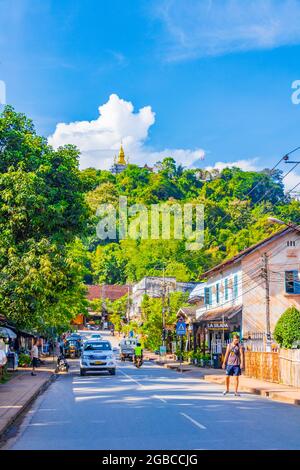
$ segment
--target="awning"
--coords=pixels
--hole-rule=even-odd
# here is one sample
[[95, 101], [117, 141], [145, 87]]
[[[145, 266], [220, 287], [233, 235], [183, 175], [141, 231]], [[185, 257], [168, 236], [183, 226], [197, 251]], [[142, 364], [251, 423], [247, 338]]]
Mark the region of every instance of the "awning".
[[226, 321], [231, 320], [236, 316], [241, 313], [242, 313], [242, 306], [233, 306], [229, 307], [216, 309], [207, 310], [209, 311], [203, 313], [201, 316], [197, 317], [196, 322], [198, 323], [202, 322], [217, 321]]
[[11, 339], [15, 339], [17, 336], [15, 332], [8, 328], [4, 327], [0, 327], [0, 337], [10, 338]]
[[195, 321], [196, 317], [196, 315], [197, 307], [181, 307], [178, 312], [177, 315], [177, 317], [184, 316], [187, 320], [192, 322]]

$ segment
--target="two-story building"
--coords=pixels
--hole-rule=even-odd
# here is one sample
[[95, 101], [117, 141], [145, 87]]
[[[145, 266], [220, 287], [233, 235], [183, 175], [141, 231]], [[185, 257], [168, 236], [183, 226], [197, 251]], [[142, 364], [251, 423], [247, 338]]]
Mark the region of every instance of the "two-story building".
[[130, 316], [131, 319], [139, 320], [141, 317], [141, 307], [144, 295], [148, 295], [149, 297], [158, 298], [168, 297], [169, 294], [173, 292], [191, 292], [195, 287], [199, 283], [191, 282], [178, 282], [175, 277], [165, 277], [147, 276], [133, 286], [132, 291], [131, 299]]
[[215, 353], [220, 345], [229, 340], [230, 332], [238, 331], [242, 338], [264, 343], [271, 338], [276, 324], [281, 315], [289, 306], [294, 305], [300, 309], [300, 282], [299, 278], [300, 262], [300, 229], [292, 227], [288, 227], [237, 254], [232, 258], [220, 264], [203, 274], [202, 278], [205, 282], [192, 291], [190, 298], [202, 299], [202, 303], [196, 311], [194, 324], [195, 344], [204, 348], [204, 343], [209, 350], [213, 345]]

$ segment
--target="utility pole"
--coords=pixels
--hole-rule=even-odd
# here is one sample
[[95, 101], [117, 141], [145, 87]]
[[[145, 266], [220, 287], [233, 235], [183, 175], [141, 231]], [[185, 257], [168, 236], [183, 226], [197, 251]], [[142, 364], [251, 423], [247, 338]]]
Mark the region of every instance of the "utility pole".
[[162, 329], [163, 343], [164, 348], [166, 343], [165, 336], [165, 299], [166, 293], [165, 274], [165, 264], [163, 267], [163, 289], [162, 308]]
[[126, 316], [126, 320], [128, 324], [130, 321], [130, 287], [128, 284], [127, 297], [127, 301]]
[[268, 342], [271, 338], [270, 316], [270, 285], [268, 260], [268, 256], [266, 252], [263, 255], [263, 276], [265, 280], [265, 292], [266, 314], [266, 336]]

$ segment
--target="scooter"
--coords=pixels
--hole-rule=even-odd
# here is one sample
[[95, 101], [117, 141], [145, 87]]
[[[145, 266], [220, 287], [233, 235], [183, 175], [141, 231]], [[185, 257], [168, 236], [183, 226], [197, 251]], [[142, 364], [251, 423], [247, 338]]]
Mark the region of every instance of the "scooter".
[[61, 372], [68, 372], [70, 366], [69, 365], [63, 354], [62, 354], [58, 357], [57, 362], [57, 366], [55, 371], [56, 373]]

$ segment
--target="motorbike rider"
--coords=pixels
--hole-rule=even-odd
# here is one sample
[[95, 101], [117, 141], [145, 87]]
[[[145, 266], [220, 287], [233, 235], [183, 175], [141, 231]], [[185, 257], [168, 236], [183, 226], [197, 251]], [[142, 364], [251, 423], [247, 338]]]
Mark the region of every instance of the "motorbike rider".
[[135, 347], [134, 350], [134, 362], [136, 362], [139, 358], [142, 362], [143, 358], [143, 349], [141, 343], [138, 342]]

